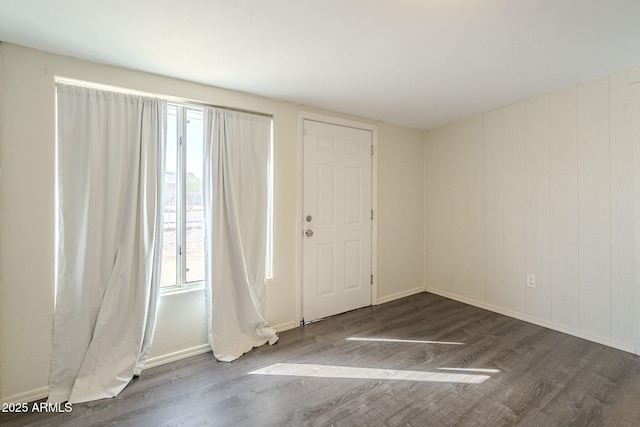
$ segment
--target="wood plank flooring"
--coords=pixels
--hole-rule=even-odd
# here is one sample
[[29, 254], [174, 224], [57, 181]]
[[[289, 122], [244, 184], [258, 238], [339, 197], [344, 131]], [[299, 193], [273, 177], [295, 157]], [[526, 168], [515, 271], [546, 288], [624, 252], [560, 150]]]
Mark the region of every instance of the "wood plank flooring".
[[[0, 426], [290, 426], [640, 426], [640, 357], [431, 294], [423, 293], [378, 306], [361, 309], [282, 333], [278, 344], [255, 349], [233, 363], [216, 362], [210, 353], [143, 371], [117, 398], [74, 405], [71, 413], [0, 415]], [[265, 375], [248, 373], [276, 365], [283, 373], [294, 366], [298, 375]]]

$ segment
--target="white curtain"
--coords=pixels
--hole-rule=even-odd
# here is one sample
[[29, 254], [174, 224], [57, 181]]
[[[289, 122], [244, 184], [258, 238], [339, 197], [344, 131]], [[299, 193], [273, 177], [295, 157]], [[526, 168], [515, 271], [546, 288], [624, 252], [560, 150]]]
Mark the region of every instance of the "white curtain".
[[267, 190], [268, 169], [270, 161], [271, 119], [263, 116], [219, 109], [206, 109], [205, 114], [205, 156], [204, 167], [205, 221], [205, 292], [209, 342], [216, 358], [221, 361], [232, 361], [253, 348], [267, 343], [274, 344], [278, 338], [275, 332], [264, 318], [265, 290], [265, 264], [267, 229], [268, 195]]
[[58, 224], [57, 268], [53, 344], [49, 402], [80, 402], [115, 396], [126, 386], [133, 376], [139, 374], [150, 347], [153, 334], [159, 288], [160, 261], [162, 244], [162, 206], [161, 201], [165, 143], [165, 102], [159, 99], [61, 84], [57, 84], [57, 145]]

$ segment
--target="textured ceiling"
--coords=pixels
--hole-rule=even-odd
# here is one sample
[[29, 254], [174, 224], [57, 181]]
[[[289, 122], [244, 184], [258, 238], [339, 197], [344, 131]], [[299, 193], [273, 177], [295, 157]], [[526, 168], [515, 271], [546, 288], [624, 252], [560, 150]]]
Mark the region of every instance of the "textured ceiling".
[[550, 91], [606, 75], [640, 63], [640, 0], [289, 0], [171, 0], [0, 0], [0, 40], [56, 53], [241, 91], [421, 129], [431, 128]]

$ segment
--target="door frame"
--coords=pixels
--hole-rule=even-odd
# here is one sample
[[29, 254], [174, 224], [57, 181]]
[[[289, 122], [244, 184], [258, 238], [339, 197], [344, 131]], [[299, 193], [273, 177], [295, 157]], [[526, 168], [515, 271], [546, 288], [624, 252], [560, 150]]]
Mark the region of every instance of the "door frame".
[[296, 323], [300, 325], [303, 317], [302, 309], [303, 285], [303, 251], [304, 225], [303, 221], [304, 183], [304, 121], [308, 120], [328, 124], [370, 131], [373, 150], [371, 170], [372, 187], [372, 208], [374, 212], [372, 223], [371, 238], [371, 266], [373, 278], [371, 289], [371, 305], [375, 305], [377, 298], [377, 225], [378, 212], [377, 205], [377, 157], [378, 153], [377, 134], [377, 125], [361, 122], [304, 111], [298, 111], [297, 148], [297, 191], [296, 224], [296, 299]]

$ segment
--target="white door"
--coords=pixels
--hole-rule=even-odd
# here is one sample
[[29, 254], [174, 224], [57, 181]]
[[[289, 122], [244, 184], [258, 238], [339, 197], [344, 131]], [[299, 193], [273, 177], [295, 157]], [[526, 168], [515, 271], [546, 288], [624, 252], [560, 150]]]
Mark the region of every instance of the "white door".
[[304, 119], [304, 139], [303, 248], [303, 320], [307, 322], [332, 315], [371, 305], [371, 285], [372, 263], [371, 259], [372, 207], [372, 131], [317, 122]]

